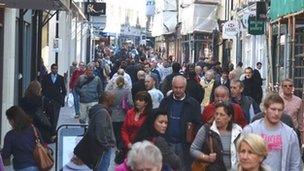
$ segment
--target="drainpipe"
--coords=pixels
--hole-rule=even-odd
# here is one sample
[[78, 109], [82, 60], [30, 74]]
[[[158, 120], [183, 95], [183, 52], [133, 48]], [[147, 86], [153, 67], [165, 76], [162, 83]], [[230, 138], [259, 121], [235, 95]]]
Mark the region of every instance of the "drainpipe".
[[[59, 38], [59, 10], [56, 15], [56, 33], [55, 37], [58, 38]], [[56, 51], [55, 54], [55, 62], [58, 66], [58, 51]]]

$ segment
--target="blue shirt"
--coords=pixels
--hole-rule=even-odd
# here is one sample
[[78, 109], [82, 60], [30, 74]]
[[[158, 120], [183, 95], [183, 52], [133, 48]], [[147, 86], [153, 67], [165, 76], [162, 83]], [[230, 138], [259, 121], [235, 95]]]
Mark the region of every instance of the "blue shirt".
[[33, 129], [31, 126], [23, 130], [18, 132], [14, 130], [9, 131], [5, 136], [4, 141], [4, 145], [2, 150], [1, 153], [3, 159], [8, 159], [12, 154], [13, 156], [13, 165], [14, 169], [20, 169], [32, 166], [36, 166], [36, 164], [33, 158], [33, 151], [36, 144], [35, 142], [35, 138]]
[[169, 141], [173, 143], [179, 143], [182, 141], [181, 124], [181, 117], [183, 105], [183, 101], [174, 99], [172, 105], [170, 106], [169, 119], [168, 132]]

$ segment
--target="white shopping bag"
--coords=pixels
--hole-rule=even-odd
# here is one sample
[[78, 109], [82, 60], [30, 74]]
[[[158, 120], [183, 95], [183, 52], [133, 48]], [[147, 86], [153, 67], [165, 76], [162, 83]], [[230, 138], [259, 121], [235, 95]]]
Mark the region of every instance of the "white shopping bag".
[[68, 107], [73, 107], [74, 105], [74, 98], [72, 93], [69, 93], [68, 96]]

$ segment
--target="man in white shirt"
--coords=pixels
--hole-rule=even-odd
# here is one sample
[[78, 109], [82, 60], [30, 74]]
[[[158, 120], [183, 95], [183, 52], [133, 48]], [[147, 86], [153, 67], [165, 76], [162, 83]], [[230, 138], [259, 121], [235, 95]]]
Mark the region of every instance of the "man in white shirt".
[[158, 108], [161, 101], [164, 97], [163, 93], [159, 90], [155, 88], [156, 78], [155, 78], [151, 75], [147, 75], [145, 79], [145, 85], [146, 89], [150, 95], [152, 99], [153, 106], [153, 110], [154, 108]]

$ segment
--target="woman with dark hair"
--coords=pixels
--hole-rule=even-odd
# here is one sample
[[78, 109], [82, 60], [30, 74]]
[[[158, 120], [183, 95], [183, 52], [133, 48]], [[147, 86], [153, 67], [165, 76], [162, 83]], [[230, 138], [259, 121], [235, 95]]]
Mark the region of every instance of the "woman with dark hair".
[[10, 156], [13, 155], [13, 166], [14, 170], [19, 171], [39, 171], [39, 170], [33, 158], [33, 151], [36, 144], [35, 139], [34, 131], [31, 125], [32, 123], [30, 118], [19, 106], [13, 106], [6, 111], [6, 115], [9, 122], [12, 127], [12, 129], [5, 135], [3, 148], [1, 153], [3, 160], [10, 160]]
[[51, 124], [49, 120], [43, 111], [41, 91], [41, 85], [38, 81], [34, 80], [29, 85], [25, 92], [25, 96], [21, 99], [21, 103], [20, 106], [25, 112], [33, 121], [34, 126], [38, 129], [41, 134], [42, 138], [44, 142], [49, 143], [51, 142], [51, 133], [50, 131], [52, 128]]
[[161, 170], [172, 170], [170, 169], [179, 170], [180, 168], [180, 159], [171, 149], [168, 143], [163, 136], [165, 133], [167, 128], [168, 122], [168, 117], [166, 111], [158, 108], [154, 109], [152, 113], [148, 116], [147, 117], [146, 121], [140, 129], [135, 140], [135, 142], [139, 142], [145, 140], [152, 142], [155, 146], [159, 148], [162, 154], [163, 158], [163, 169]]
[[131, 147], [140, 128], [141, 128], [147, 117], [150, 113], [152, 109], [152, 100], [150, 94], [146, 91], [141, 91], [136, 94], [134, 103], [134, 107], [129, 110], [128, 111], [125, 117], [123, 124], [121, 128], [121, 137], [123, 144], [123, 149], [116, 153], [115, 162], [118, 164], [122, 163], [126, 155], [128, 150], [132, 148]]
[[121, 136], [124, 146], [128, 149], [130, 149], [140, 128], [143, 124], [150, 113], [152, 109], [152, 102], [151, 97], [149, 93], [145, 91], [141, 91], [136, 94], [134, 108], [128, 110], [127, 114], [125, 117], [124, 122], [121, 128]]
[[233, 123], [234, 119], [234, 112], [232, 104], [228, 102], [220, 102], [215, 107], [215, 111], [213, 124], [210, 126], [207, 124], [203, 125], [198, 132], [190, 148], [190, 152], [193, 157], [197, 160], [209, 163], [207, 171], [220, 170], [224, 171], [226, 170], [230, 170], [232, 166], [236, 165], [237, 162], [235, 142], [241, 133], [242, 129], [238, 124]]

